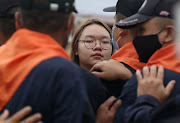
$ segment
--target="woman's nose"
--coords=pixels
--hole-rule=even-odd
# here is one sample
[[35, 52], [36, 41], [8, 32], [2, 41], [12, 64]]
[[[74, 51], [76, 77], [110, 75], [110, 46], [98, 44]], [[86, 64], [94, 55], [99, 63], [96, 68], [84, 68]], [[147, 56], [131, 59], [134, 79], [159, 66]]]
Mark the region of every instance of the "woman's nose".
[[95, 47], [92, 49], [97, 50], [102, 50], [101, 42], [100, 41], [96, 41]]

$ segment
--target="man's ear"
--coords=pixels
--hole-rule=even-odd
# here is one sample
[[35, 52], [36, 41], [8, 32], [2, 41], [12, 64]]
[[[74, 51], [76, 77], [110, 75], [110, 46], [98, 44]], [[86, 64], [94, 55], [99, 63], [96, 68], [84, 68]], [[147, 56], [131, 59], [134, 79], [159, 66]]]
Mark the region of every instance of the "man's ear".
[[68, 35], [69, 35], [72, 30], [73, 30], [74, 26], [75, 17], [72, 13], [70, 16], [66, 27], [68, 32], [67, 31]]
[[120, 29], [119, 34], [120, 38], [121, 37], [127, 34], [127, 30], [125, 29]]
[[165, 31], [161, 32], [164, 33], [164, 43], [172, 43], [175, 39], [176, 35], [175, 37], [176, 30], [175, 32], [175, 27], [170, 25], [165, 27]]
[[15, 15], [15, 22], [16, 30], [23, 28], [23, 25], [21, 20], [21, 16], [19, 12], [16, 12]]

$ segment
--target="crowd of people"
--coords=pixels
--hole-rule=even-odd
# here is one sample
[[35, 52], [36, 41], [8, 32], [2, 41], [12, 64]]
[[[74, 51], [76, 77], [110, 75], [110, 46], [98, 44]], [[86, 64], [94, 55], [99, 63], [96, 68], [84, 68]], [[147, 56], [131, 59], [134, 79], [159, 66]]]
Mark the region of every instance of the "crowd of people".
[[180, 123], [180, 87], [179, 83], [180, 79], [180, 60], [177, 55], [176, 31], [173, 7], [179, 0], [118, 0], [116, 6], [105, 8], [103, 12], [115, 12], [112, 31], [107, 24], [98, 19], [89, 19], [82, 23], [75, 31], [71, 42], [70, 55], [66, 54], [65, 48], [70, 34], [74, 26], [75, 17], [73, 12], [78, 13], [74, 4], [74, 0], [0, 0], [0, 65], [0, 123], [84, 123]]

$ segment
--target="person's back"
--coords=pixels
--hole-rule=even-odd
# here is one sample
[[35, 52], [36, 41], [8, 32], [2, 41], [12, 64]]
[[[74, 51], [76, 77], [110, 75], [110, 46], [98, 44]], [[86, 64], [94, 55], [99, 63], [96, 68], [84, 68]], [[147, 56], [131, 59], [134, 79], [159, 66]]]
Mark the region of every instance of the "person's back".
[[12, 114], [13, 114], [18, 110], [27, 105], [29, 105], [32, 107], [33, 111], [32, 113], [39, 112], [41, 113], [43, 117], [42, 121], [45, 122], [62, 122], [73, 121], [78, 123], [81, 119], [80, 115], [82, 112], [84, 96], [83, 93], [86, 94], [86, 93], [83, 88], [83, 79], [80, 79], [81, 75], [80, 74], [80, 69], [76, 67], [76, 66], [64, 59], [59, 57], [49, 59], [43, 62], [38, 65], [31, 71], [23, 82], [17, 90], [6, 106], [3, 108], [8, 109], [9, 109]]
[[[83, 109], [81, 108], [87, 108], [85, 113], [90, 113], [92, 109], [88, 109], [88, 104], [87, 107], [83, 107], [84, 103], [89, 103], [87, 99], [83, 99], [86, 95], [84, 83], [85, 81], [89, 82], [89, 90], [97, 90], [102, 87], [99, 87], [98, 79], [90, 73], [80, 68], [74, 64], [64, 59], [59, 57], [55, 57], [47, 60], [41, 63], [34, 68], [26, 78], [8, 103], [4, 108], [10, 110], [13, 115], [17, 110], [18, 110], [27, 105], [32, 106], [33, 112], [31, 113], [39, 112], [43, 115], [42, 122], [65, 122], [69, 121], [73, 122], [77, 122], [77, 123], [81, 121], [81, 116]], [[89, 95], [90, 99], [96, 96], [96, 101], [94, 100], [93, 105], [101, 105], [95, 102], [103, 102], [105, 100], [99, 100], [103, 95], [94, 93], [94, 95]], [[97, 107], [91, 107], [94, 109], [97, 109]], [[100, 91], [96, 93], [101, 93]], [[58, 118], [61, 117], [62, 119]]]
[[[31, 105], [33, 112], [40, 112], [43, 117], [42, 122], [54, 122], [94, 122], [94, 114], [100, 104], [108, 98], [105, 89], [101, 85], [98, 78], [68, 61], [69, 57], [63, 48], [67, 42], [68, 36], [73, 26], [73, 22], [74, 18], [71, 14], [72, 11], [76, 11], [73, 5], [74, 1], [73, 0], [63, 1], [58, 0], [50, 2], [45, 0], [41, 1], [37, 0], [21, 0], [21, 9], [19, 13], [16, 13], [16, 24], [17, 30], [7, 42], [7, 43], [0, 48], [0, 56], [2, 60], [0, 63], [1, 81], [1, 85], [0, 89], [2, 90], [0, 102], [1, 102], [0, 109], [9, 109], [12, 114], [26, 105]], [[94, 89], [99, 92], [94, 93], [92, 89]]]

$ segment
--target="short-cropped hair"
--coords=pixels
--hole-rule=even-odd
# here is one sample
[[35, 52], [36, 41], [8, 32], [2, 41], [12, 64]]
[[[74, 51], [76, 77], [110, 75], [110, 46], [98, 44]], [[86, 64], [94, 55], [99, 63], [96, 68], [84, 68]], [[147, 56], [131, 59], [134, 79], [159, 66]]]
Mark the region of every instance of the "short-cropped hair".
[[34, 10], [22, 9], [21, 7], [20, 12], [20, 13], [22, 17], [21, 20], [22, 18], [23, 27], [28, 29], [44, 33], [51, 33], [55, 32], [64, 27], [64, 26], [68, 21], [69, 17], [71, 13], [66, 13], [54, 12], [45, 10], [41, 10], [33, 9]]

